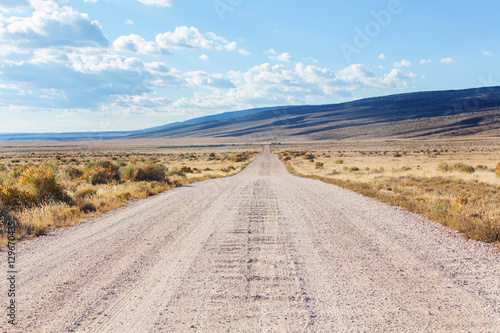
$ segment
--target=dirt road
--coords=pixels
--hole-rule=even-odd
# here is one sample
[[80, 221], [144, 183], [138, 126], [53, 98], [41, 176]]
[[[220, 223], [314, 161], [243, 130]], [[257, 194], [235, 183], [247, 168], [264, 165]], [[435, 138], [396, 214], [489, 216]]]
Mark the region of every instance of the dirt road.
[[[385, 205], [340, 188], [317, 181], [291, 176], [277, 158], [266, 149], [244, 171], [233, 177], [196, 183], [140, 201], [77, 226], [19, 245], [18, 302], [18, 331], [25, 332], [268, 332], [332, 332], [336, 331], [399, 332], [464, 331], [500, 332], [500, 257], [494, 246], [464, 240], [458, 235], [421, 217]], [[9, 330], [4, 309], [0, 323], [3, 332]], [[2, 280], [0, 284], [4, 304], [8, 282]], [[6, 255], [0, 253], [4, 272]]]

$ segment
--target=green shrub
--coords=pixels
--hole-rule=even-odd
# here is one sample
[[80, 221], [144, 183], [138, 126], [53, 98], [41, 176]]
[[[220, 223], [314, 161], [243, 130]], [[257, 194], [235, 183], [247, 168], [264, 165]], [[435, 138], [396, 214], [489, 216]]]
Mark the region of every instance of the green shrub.
[[344, 161], [342, 160], [335, 160], [334, 163], [337, 164], [343, 164]]
[[401, 157], [402, 155], [398, 152], [394, 153], [393, 152], [393, 157]]
[[68, 166], [63, 169], [62, 173], [64, 177], [70, 180], [74, 180], [83, 176], [83, 172], [79, 169], [71, 166]]
[[92, 185], [103, 184], [107, 184], [115, 180], [120, 180], [119, 167], [115, 165], [108, 161], [100, 161], [96, 162], [91, 162], [86, 164], [84, 173], [81, 178], [89, 181]]
[[146, 163], [142, 165], [133, 164], [126, 167], [122, 170], [122, 178], [126, 180], [137, 181], [153, 181], [164, 182], [167, 180], [166, 175], [166, 168], [162, 165], [150, 163]]
[[442, 163], [438, 166], [438, 170], [442, 172], [451, 172], [453, 171], [453, 167], [450, 165], [446, 163]]
[[460, 172], [469, 173], [474, 173], [475, 171], [474, 167], [467, 165], [463, 163], [457, 163], [453, 165], [453, 167], [454, 169]]
[[184, 178], [186, 178], [186, 176], [183, 172], [176, 168], [172, 169], [167, 172], [167, 176], [171, 177], [172, 176], [178, 176]]
[[77, 191], [75, 194], [75, 198], [80, 199], [88, 198], [97, 194], [97, 190], [91, 187], [90, 187]]
[[353, 167], [349, 167], [349, 172], [356, 172], [360, 170], [358, 167], [354, 166]]

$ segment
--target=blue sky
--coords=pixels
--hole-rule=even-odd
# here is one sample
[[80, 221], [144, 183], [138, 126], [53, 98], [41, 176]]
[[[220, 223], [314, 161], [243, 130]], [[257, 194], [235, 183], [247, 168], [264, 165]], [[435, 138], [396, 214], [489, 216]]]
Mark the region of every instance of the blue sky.
[[497, 57], [500, 53], [500, 5], [497, 1], [357, 0], [306, 1], [260, 0], [1, 0], [0, 8], [0, 132], [51, 132], [129, 130], [145, 128], [206, 115], [249, 108], [281, 105], [337, 103], [368, 97], [415, 91], [457, 89], [500, 85], [500, 68]]

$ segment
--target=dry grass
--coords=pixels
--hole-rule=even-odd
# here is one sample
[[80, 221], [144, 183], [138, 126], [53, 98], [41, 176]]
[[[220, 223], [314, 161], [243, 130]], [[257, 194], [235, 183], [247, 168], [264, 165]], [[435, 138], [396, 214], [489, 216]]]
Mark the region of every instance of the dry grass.
[[[500, 156], [498, 147], [485, 147], [481, 148], [459, 147], [435, 149], [408, 149], [395, 149], [388, 143], [383, 150], [346, 150], [340, 149], [332, 150], [327, 147], [305, 151], [287, 150], [287, 146], [281, 149], [280, 157], [290, 172], [296, 175], [320, 180], [350, 189], [389, 204], [402, 207], [410, 211], [422, 214], [433, 220], [462, 233], [471, 239], [500, 244], [500, 178], [495, 173]], [[315, 159], [303, 159], [309, 155]], [[322, 169], [316, 166], [322, 163]]]
[[45, 234], [52, 228], [69, 226], [128, 204], [131, 200], [142, 199], [173, 188], [198, 181], [234, 175], [244, 169], [254, 158], [256, 152], [226, 151], [219, 149], [214, 152], [181, 152], [177, 150], [167, 153], [122, 153], [116, 152], [68, 153], [42, 152], [26, 154], [21, 153], [0, 155], [0, 243], [5, 244], [7, 220], [16, 220], [16, 238], [21, 239]]

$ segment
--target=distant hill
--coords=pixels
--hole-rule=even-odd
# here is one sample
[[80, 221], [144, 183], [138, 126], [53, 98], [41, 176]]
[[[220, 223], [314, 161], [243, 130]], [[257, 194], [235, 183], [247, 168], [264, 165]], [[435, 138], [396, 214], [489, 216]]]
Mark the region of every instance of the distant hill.
[[340, 104], [273, 107], [230, 112], [192, 119], [181, 123], [174, 123], [142, 130], [126, 132], [20, 134], [0, 134], [0, 141], [18, 141], [55, 140], [59, 141], [105, 139], [150, 139], [154, 138], [177, 139], [188, 138], [217, 140], [222, 142], [331, 140], [351, 139], [356, 140], [381, 138], [386, 139], [417, 138], [457, 138], [477, 136], [486, 137], [500, 137], [500, 86], [473, 89], [411, 93], [364, 99]]
[[181, 124], [151, 131], [146, 131], [128, 136], [126, 138], [221, 138], [227, 141], [270, 140], [286, 141], [394, 138], [416, 138], [435, 137], [446, 138], [475, 136], [500, 137], [500, 86], [474, 89], [411, 93], [364, 99], [347, 103], [313, 106], [299, 106], [273, 109], [238, 117], [187, 124]]
[[193, 124], [212, 121], [224, 120], [277, 109], [285, 109], [293, 106], [278, 106], [276, 107], [256, 108], [239, 111], [228, 112], [219, 114], [195, 118], [182, 122], [177, 122], [150, 128], [133, 131], [120, 131], [98, 132], [77, 132], [55, 133], [0, 133], [0, 141], [73, 141], [92, 140], [117, 139], [140, 133], [157, 131], [169, 128], [169, 127]]

